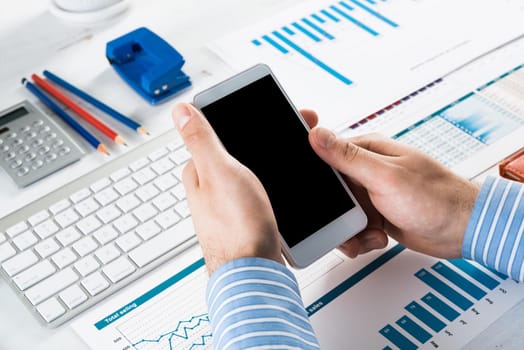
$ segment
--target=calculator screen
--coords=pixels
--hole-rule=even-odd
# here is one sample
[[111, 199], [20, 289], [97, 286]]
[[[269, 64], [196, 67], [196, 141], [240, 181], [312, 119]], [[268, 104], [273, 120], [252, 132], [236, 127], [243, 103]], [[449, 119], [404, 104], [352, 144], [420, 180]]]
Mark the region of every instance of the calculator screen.
[[0, 117], [0, 124], [6, 124], [16, 119], [25, 115], [29, 114], [29, 113], [26, 108], [22, 107], [20, 107], [8, 113], [1, 116]]

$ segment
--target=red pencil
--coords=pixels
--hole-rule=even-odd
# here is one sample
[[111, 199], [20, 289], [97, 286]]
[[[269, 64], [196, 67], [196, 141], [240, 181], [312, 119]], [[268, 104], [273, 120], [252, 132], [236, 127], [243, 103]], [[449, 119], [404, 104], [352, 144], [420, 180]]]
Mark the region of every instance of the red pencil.
[[32, 78], [37, 85], [47, 92], [53, 96], [59, 101], [68, 107], [105, 135], [118, 144], [126, 144], [122, 137], [118, 135], [115, 131], [110, 128], [91, 114], [78, 105], [45, 80], [33, 73]]

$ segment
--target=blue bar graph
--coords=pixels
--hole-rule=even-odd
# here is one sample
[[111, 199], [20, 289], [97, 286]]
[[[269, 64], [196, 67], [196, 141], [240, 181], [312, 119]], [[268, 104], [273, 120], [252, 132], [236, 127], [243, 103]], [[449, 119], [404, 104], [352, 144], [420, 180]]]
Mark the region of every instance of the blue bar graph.
[[325, 23], [325, 20], [317, 14], [312, 14], [311, 17], [318, 21], [320, 23]]
[[321, 28], [308, 19], [307, 18], [303, 18], [302, 21], [310, 27], [315, 30], [326, 38], [330, 40], [336, 39], [332, 36], [332, 35]]
[[261, 42], [259, 40], [255, 39], [251, 41], [253, 42], [252, 43], [256, 46], [261, 46]]
[[450, 260], [449, 262], [462, 271], [470, 276], [483, 285], [491, 290], [495, 289], [500, 283], [499, 282], [482, 271], [469, 262], [463, 259], [456, 259], [454, 260]]
[[432, 269], [440, 274], [471, 296], [478, 300], [482, 299], [487, 293], [469, 281], [453, 270], [449, 267], [445, 265], [441, 262], [439, 262], [432, 266]]
[[324, 9], [325, 10], [321, 10], [322, 15], [323, 14], [330, 19], [335, 22], [340, 22], [340, 20], [330, 12], [328, 12], [328, 11]]
[[382, 349], [384, 350], [393, 350], [391, 347], [387, 346]]
[[455, 310], [439, 298], [430, 292], [424, 296], [421, 300], [449, 321], [453, 321], [461, 315]]
[[339, 4], [343, 7], [350, 11], [353, 11], [354, 9], [346, 3], [342, 1], [340, 1]]
[[279, 44], [270, 37], [268, 35], [264, 35], [262, 38], [282, 53], [286, 55], [289, 51], [285, 48]]
[[282, 29], [288, 34], [292, 36], [295, 35], [295, 32], [288, 27], [286, 26], [282, 27]]
[[508, 279], [508, 276], [493, 269], [488, 267], [488, 270], [500, 278], [504, 280]]
[[357, 20], [341, 10], [341, 9], [334, 5], [329, 7], [338, 14], [349, 21], [362, 29], [370, 34], [374, 36], [378, 36], [380, 34], [374, 30], [361, 22]]
[[347, 85], [351, 85], [352, 81], [324, 63], [314, 56], [289, 39], [278, 31], [274, 31], [273, 35], [290, 47], [306, 58], [342, 82]]
[[442, 281], [426, 270], [425, 269], [421, 269], [414, 275], [418, 278], [432, 288], [441, 294], [464, 311], [470, 308], [473, 304], [471, 301], [459, 293]]
[[398, 24], [391, 20], [385, 17], [357, 0], [349, 0], [354, 4], [370, 14], [381, 20], [386, 23], [395, 28], [398, 27]]
[[434, 331], [438, 332], [445, 328], [445, 323], [435, 316], [425, 308], [416, 302], [412, 302], [406, 306], [405, 309], [412, 314], [421, 321]]
[[375, 4], [377, 3], [373, 0], [365, 0], [369, 3], [371, 4]]
[[392, 343], [402, 350], [414, 350], [418, 349], [418, 347], [389, 324], [382, 329], [378, 332], [386, 338]]
[[306, 29], [301, 25], [296, 22], [293, 22], [292, 25], [301, 32], [316, 42], [320, 42], [321, 40], [321, 39]]
[[412, 320], [407, 316], [402, 316], [396, 323], [403, 329], [420, 342], [425, 343], [431, 338], [431, 334], [429, 333]]

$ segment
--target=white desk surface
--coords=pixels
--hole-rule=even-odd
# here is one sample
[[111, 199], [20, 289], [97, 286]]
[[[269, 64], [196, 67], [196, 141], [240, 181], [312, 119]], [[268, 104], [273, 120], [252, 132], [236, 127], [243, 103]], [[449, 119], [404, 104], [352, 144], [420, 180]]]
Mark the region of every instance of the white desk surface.
[[[176, 101], [190, 101], [195, 93], [233, 73], [224, 63], [204, 47], [205, 44], [227, 33], [294, 4], [300, 0], [162, 0], [134, 1], [128, 11], [111, 25], [86, 28], [71, 25], [54, 18], [48, 11], [48, 1], [33, 0], [3, 2], [0, 14], [0, 93], [0, 110], [24, 99], [34, 100], [20, 84], [20, 78], [48, 69], [98, 96], [102, 96], [106, 102], [141, 122], [154, 136], [171, 127], [170, 110]], [[151, 107], [127, 87], [109, 66], [105, 57], [105, 43], [140, 26], [147, 26], [175, 46], [187, 58], [184, 70], [193, 79], [193, 87], [175, 99], [157, 107]], [[56, 329], [48, 329], [41, 326], [14, 294], [4, 281], [0, 279], [0, 349], [87, 349], [86, 345], [77, 337], [67, 324]], [[19, 208], [124, 152], [121, 147], [109, 145], [112, 156], [108, 158], [91, 150], [85, 143], [81, 145], [89, 152], [80, 162], [23, 190], [17, 189], [7, 175], [0, 171], [0, 218]], [[492, 325], [469, 344], [466, 349], [524, 349], [524, 339], [520, 335], [524, 325], [524, 301]], [[148, 138], [124, 132], [131, 150]]]

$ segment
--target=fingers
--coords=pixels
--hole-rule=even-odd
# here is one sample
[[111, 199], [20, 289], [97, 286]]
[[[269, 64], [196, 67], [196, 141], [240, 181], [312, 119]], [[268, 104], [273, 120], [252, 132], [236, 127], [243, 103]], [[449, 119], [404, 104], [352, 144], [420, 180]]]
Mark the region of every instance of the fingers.
[[388, 237], [382, 230], [374, 229], [367, 229], [357, 235], [344, 243], [338, 249], [347, 256], [351, 258], [355, 258], [359, 255], [364, 254], [370, 251], [378, 249], [382, 249], [386, 247], [388, 243]]
[[351, 142], [360, 147], [372, 152], [387, 156], [400, 156], [409, 154], [414, 152], [413, 148], [377, 133], [374, 133], [353, 137], [349, 139]]
[[172, 113], [174, 124], [181, 135], [188, 149], [192, 156], [196, 170], [199, 171], [208, 167], [211, 167], [221, 162], [226, 155], [225, 151], [214, 131], [203, 115], [191, 105], [186, 103], [181, 103], [176, 105]]
[[338, 138], [332, 131], [323, 128], [317, 127], [312, 129], [309, 135], [310, 143], [317, 154], [326, 162], [369, 190], [379, 189], [382, 184], [381, 177], [388, 175], [391, 168], [391, 164], [385, 160], [382, 156], [369, 151], [353, 143], [347, 139]]
[[314, 128], [318, 123], [318, 116], [316, 112], [312, 110], [305, 109], [301, 109], [300, 112], [302, 116], [310, 128]]

